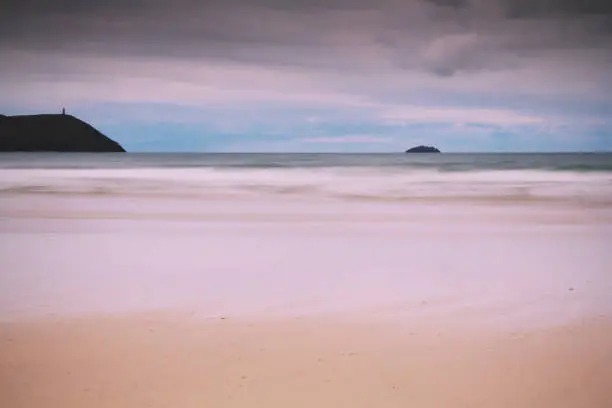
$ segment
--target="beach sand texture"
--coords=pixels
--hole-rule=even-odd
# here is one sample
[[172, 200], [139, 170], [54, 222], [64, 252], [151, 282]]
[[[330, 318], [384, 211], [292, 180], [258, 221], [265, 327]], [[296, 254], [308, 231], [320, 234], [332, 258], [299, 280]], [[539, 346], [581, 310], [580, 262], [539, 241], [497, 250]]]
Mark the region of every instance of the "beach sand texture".
[[243, 199], [131, 196], [123, 193], [47, 191], [41, 187], [32, 191], [11, 190], [0, 198], [0, 408], [116, 408], [379, 407], [452, 408], [612, 408], [612, 250], [612, 215], [606, 206], [575, 203], [438, 201], [434, 203], [360, 200], [295, 199], [262, 195]]
[[445, 325], [404, 324], [394, 325], [356, 320], [350, 321], [321, 318], [260, 320], [220, 319], [204, 321], [186, 316], [152, 315], [53, 319], [24, 323], [6, 323], [0, 326], [0, 407], [78, 407], [359, 407], [513, 407], [606, 408], [612, 406], [612, 328], [609, 321], [596, 320], [553, 328], [511, 331], [447, 330]]

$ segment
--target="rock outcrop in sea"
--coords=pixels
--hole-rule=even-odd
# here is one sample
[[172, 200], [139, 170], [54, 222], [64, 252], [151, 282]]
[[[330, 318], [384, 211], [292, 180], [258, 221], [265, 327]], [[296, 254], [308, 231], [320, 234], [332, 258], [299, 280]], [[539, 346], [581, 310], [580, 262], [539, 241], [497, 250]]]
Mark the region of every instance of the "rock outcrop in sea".
[[0, 115], [0, 151], [6, 152], [126, 152], [120, 144], [109, 138], [87, 123], [71, 115], [65, 114], [42, 114], [38, 115], [32, 115], [10, 116]]
[[414, 147], [407, 150], [406, 151], [405, 153], [441, 153], [441, 151], [435, 147], [431, 146], [428, 146], [421, 145]]

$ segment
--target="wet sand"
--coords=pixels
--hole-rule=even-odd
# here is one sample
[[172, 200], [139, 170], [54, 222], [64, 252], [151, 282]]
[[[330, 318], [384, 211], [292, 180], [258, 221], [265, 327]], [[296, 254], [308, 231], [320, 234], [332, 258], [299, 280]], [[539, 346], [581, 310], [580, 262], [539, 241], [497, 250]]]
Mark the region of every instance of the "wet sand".
[[612, 325], [610, 320], [602, 318], [539, 329], [503, 330], [418, 322], [385, 322], [355, 317], [328, 317], [248, 319], [230, 318], [202, 319], [191, 316], [152, 313], [137, 315], [52, 318], [0, 324], [0, 406], [8, 408], [27, 407], [69, 408], [74, 407], [323, 407], [506, 407], [607, 408], [612, 406]]
[[612, 220], [609, 208], [561, 207], [542, 205], [431, 205], [391, 203], [307, 202], [183, 200], [104, 196], [10, 194], [0, 199], [0, 408], [131, 408], [135, 407], [202, 408], [396, 407], [433, 408], [612, 408], [612, 251]]

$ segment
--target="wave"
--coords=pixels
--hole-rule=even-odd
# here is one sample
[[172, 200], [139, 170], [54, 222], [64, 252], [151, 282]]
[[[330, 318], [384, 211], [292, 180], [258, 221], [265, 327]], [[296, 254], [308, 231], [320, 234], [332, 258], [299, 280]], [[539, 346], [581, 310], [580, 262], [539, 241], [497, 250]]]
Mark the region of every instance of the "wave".
[[463, 153], [447, 153], [439, 155], [416, 155], [381, 153], [377, 154], [366, 153], [358, 154], [323, 153], [120, 153], [1, 153], [0, 158], [0, 169], [93, 169], [198, 168], [261, 169], [373, 168], [381, 168], [425, 170], [452, 172], [501, 170], [531, 170], [591, 172], [612, 172], [612, 153], [481, 153], [477, 154]]
[[446, 172], [434, 170], [362, 167], [364, 168], [282, 168], [252, 169], [220, 168], [153, 168], [123, 169], [4, 169], [0, 174], [0, 195], [25, 194], [149, 196], [192, 199], [252, 198], [256, 197], [399, 201], [453, 200], [533, 201], [612, 205], [612, 177], [611, 173], [532, 170], [507, 170], [456, 172]]

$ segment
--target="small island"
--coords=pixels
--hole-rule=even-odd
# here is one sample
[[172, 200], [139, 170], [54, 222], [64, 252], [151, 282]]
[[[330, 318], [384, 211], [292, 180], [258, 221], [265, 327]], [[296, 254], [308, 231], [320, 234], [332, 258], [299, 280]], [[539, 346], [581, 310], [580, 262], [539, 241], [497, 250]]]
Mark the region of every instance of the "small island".
[[421, 145], [409, 149], [404, 153], [441, 153], [441, 151], [435, 147], [431, 146], [427, 146]]
[[62, 114], [49, 114], [10, 116], [0, 115], [0, 152], [126, 152], [120, 144], [109, 138], [87, 123], [62, 111]]

